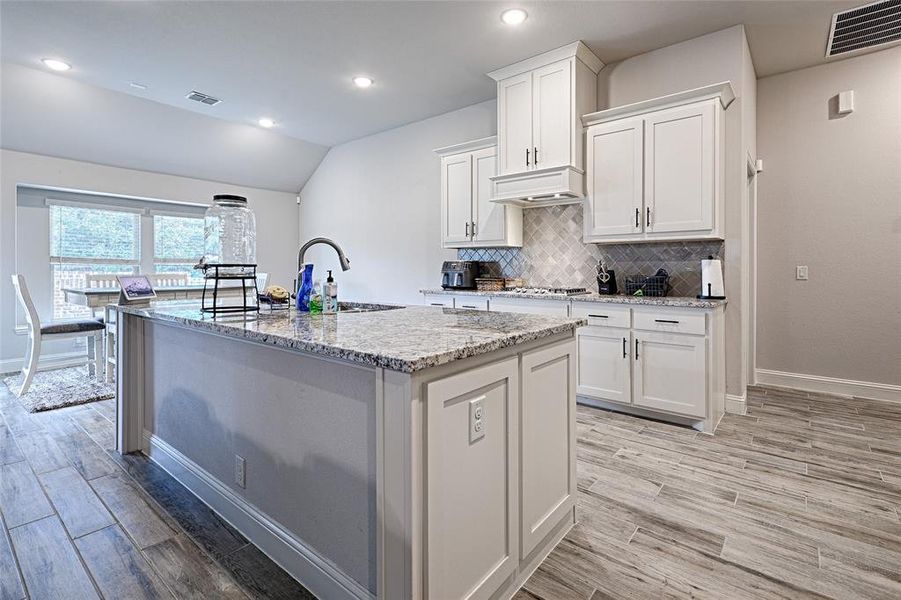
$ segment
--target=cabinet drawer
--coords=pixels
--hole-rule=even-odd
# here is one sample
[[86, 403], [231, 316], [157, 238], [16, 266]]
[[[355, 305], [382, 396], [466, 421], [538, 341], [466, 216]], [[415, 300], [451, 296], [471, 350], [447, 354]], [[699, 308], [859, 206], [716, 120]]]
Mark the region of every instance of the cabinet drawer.
[[631, 327], [631, 310], [629, 307], [619, 306], [609, 303], [593, 303], [577, 301], [573, 301], [571, 311], [572, 317], [578, 317], [587, 318], [589, 325], [627, 328]]
[[654, 332], [679, 333], [706, 335], [706, 320], [708, 316], [704, 313], [679, 311], [654, 311], [634, 310], [634, 329]]
[[469, 296], [463, 295], [454, 297], [454, 304], [455, 308], [460, 309], [488, 311], [488, 298], [479, 296]]
[[448, 308], [454, 308], [454, 299], [452, 296], [440, 295], [426, 294], [424, 297], [424, 304], [428, 306], [440, 306]]
[[560, 316], [569, 316], [569, 306], [568, 302], [561, 300], [521, 299], [496, 297], [491, 299], [490, 308], [491, 312], [507, 312], [533, 314], [546, 314]]

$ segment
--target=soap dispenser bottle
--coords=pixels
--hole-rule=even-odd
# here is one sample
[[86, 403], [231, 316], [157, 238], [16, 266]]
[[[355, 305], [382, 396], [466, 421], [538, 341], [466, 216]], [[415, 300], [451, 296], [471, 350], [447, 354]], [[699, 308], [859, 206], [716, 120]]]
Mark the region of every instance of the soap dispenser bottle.
[[328, 276], [324, 286], [322, 295], [323, 299], [323, 312], [328, 313], [334, 313], [338, 311], [337, 286], [332, 275], [332, 271], [328, 269]]
[[313, 290], [313, 263], [303, 263], [302, 270], [299, 275], [301, 280], [296, 297], [296, 309], [301, 312], [309, 312], [310, 308], [309, 304], [311, 295]]

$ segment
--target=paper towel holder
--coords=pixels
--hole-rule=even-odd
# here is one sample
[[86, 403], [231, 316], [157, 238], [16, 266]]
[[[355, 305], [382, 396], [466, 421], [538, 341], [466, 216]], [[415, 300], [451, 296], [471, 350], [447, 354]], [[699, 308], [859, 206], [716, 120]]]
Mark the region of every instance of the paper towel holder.
[[[706, 278], [702, 275], [702, 293], [697, 295], [697, 299], [712, 300], [726, 300], [726, 295], [715, 295], [713, 292], [714, 285], [718, 288], [724, 288], [723, 281], [722, 265], [720, 261], [716, 260], [718, 271], [712, 279], [719, 279], [715, 283], [710, 281], [711, 277], [708, 273]], [[707, 260], [714, 261], [714, 257], [710, 255]], [[702, 273], [704, 272], [703, 266], [702, 268]], [[707, 293], [703, 293], [705, 290]]]

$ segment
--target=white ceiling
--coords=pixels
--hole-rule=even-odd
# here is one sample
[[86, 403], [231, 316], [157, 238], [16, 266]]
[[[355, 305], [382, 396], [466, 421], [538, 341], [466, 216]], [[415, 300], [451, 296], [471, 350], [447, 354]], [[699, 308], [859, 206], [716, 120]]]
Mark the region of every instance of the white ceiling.
[[[217, 2], [40, 2], [8, 0], [0, 1], [0, 54], [4, 63], [42, 69], [40, 58], [52, 56], [71, 62], [74, 69], [60, 76], [141, 100], [144, 105], [110, 100], [110, 104], [147, 109], [149, 100], [213, 119], [197, 127], [209, 129], [216, 120], [253, 127], [260, 116], [274, 117], [278, 124], [267, 139], [292, 138], [311, 143], [293, 148], [297, 155], [285, 156], [255, 146], [259, 157], [298, 165], [296, 171], [262, 187], [297, 190], [321, 158], [322, 148], [494, 98], [496, 88], [485, 72], [582, 38], [606, 64], [744, 22], [759, 77], [822, 63], [832, 12], [865, 2], [841, 0], [687, 0], [543, 2]], [[528, 9], [529, 20], [514, 29], [499, 21], [500, 10], [515, 5]], [[183, 98], [192, 88], [224, 99], [213, 108]], [[178, 144], [181, 130], [163, 125], [154, 138], [160, 144]], [[223, 174], [246, 179], [233, 160], [222, 163], [213, 178], [226, 181]], [[362, 91], [351, 84], [352, 75], [369, 74], [377, 83]], [[124, 126], [142, 112], [116, 116], [115, 121]], [[6, 120], [2, 144], [9, 148], [10, 122]], [[144, 91], [128, 86], [132, 80], [150, 86]], [[22, 111], [31, 108], [27, 98], [18, 98]], [[273, 145], [283, 152], [291, 145], [285, 141]], [[33, 140], [26, 151], [43, 152]], [[143, 167], [157, 170], [158, 159]], [[6, 117], [17, 114], [4, 107]]]
[[[745, 22], [759, 77], [822, 62], [832, 12], [857, 3], [841, 1], [668, 1], [530, 2], [2, 2], [2, 60], [37, 67], [41, 57], [60, 56], [75, 65], [67, 76], [92, 84], [236, 122], [252, 123], [262, 115], [272, 116], [283, 134], [329, 146], [493, 98], [496, 90], [485, 72], [582, 38], [607, 63]], [[513, 4], [525, 7], [531, 16], [522, 27], [512, 28], [499, 21], [500, 10]], [[193, 88], [224, 99], [220, 106], [207, 107], [183, 98]], [[354, 89], [350, 78], [357, 73], [371, 74], [377, 84], [368, 90]], [[130, 80], [150, 85], [145, 92], [128, 87]]]

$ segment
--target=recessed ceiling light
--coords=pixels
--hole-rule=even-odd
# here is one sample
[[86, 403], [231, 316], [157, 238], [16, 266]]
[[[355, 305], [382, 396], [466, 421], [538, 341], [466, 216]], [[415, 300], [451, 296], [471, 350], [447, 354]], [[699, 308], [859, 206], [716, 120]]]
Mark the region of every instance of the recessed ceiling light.
[[501, 18], [503, 22], [509, 25], [518, 25], [522, 23], [527, 19], [528, 15], [525, 10], [517, 8], [505, 10], [501, 15]]
[[258, 120], [258, 124], [263, 127], [266, 128], [270, 128], [274, 127], [275, 123], [274, 119], [263, 117]]
[[371, 86], [374, 82], [370, 77], [364, 76], [357, 76], [353, 78], [353, 83], [358, 87], [363, 88], [367, 88]]
[[140, 90], [144, 90], [148, 89], [148, 86], [144, 84], [137, 82], [130, 82], [129, 85], [131, 87]]
[[71, 65], [63, 61], [55, 59], [47, 58], [43, 58], [42, 62], [45, 66], [55, 71], [67, 71], [71, 69]]

